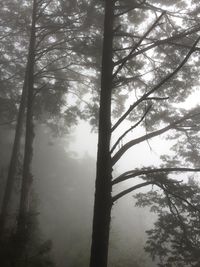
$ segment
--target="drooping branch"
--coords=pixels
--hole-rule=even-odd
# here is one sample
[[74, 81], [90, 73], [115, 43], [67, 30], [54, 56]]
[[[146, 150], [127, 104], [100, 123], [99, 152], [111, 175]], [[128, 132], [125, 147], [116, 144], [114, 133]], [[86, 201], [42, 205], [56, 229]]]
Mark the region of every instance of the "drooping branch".
[[178, 182], [176, 181], [166, 179], [168, 180], [164, 181], [165, 180], [160, 181], [156, 179], [151, 179], [151, 181], [147, 181], [133, 186], [127, 189], [122, 191], [116, 195], [112, 197], [112, 203], [113, 203], [122, 197], [135, 190], [149, 185], [154, 185], [158, 187], [163, 190], [163, 192], [169, 196], [170, 195], [180, 200], [185, 203], [192, 209], [195, 211], [200, 212], [199, 208], [194, 205], [184, 197], [178, 194], [173, 192], [173, 189], [176, 189], [174, 188], [168, 188], [170, 181], [170, 184], [173, 184]]
[[147, 98], [153, 93], [156, 91], [163, 85], [168, 81], [174, 76], [178, 73], [178, 72], [186, 63], [190, 57], [194, 50], [200, 39], [200, 36], [199, 36], [192, 46], [188, 53], [182, 61], [174, 71], [169, 74], [155, 86], [152, 89], [146, 93], [133, 104], [129, 107], [129, 108], [112, 127], [112, 130], [113, 132], [130, 113], [134, 108], [138, 106], [141, 102]]
[[[181, 214], [180, 213], [176, 205], [172, 200], [169, 195], [169, 193], [164, 186], [161, 186], [161, 188], [163, 191], [166, 197], [169, 209], [172, 215], [179, 221], [181, 229], [182, 229], [185, 240], [186, 243], [187, 241], [187, 245], [193, 249], [194, 249], [192, 245], [192, 242], [190, 241], [186, 225], [185, 224]], [[192, 206], [193, 208], [193, 205]]]
[[145, 33], [141, 38], [133, 47], [128, 55], [124, 58], [123, 59], [122, 61], [115, 72], [114, 71], [113, 78], [114, 79], [120, 71], [124, 66], [129, 59], [130, 57], [134, 52], [140, 45], [143, 41], [148, 35], [156, 26], [162, 17], [165, 13], [164, 11], [156, 20], [153, 24]]
[[165, 127], [156, 131], [150, 133], [140, 137], [132, 140], [128, 142], [113, 156], [112, 161], [113, 166], [121, 157], [127, 150], [135, 145], [140, 143], [146, 140], [148, 140], [152, 138], [160, 135], [172, 129], [174, 129], [174, 127], [183, 122], [200, 114], [199, 111], [198, 113], [192, 114], [190, 113], [183, 117], [171, 123]]
[[122, 174], [112, 181], [113, 186], [114, 185], [127, 180], [141, 175], [145, 175], [157, 173], [163, 173], [180, 172], [200, 172], [200, 168], [187, 168], [179, 167], [175, 167], [173, 168], [158, 168], [150, 169], [134, 170], [128, 171]]
[[143, 121], [150, 109], [151, 109], [152, 105], [150, 105], [145, 112], [139, 121], [132, 126], [120, 136], [113, 146], [110, 152], [110, 153], [114, 153], [113, 152], [122, 139], [131, 131], [135, 128]]
[[192, 209], [195, 211], [196, 211], [200, 212], [199, 208], [198, 208], [185, 198], [182, 196], [178, 194], [173, 192], [173, 191], [169, 189], [165, 186], [164, 188], [164, 186], [160, 186], [160, 188], [162, 188], [164, 192], [166, 192], [169, 196], [169, 194], [174, 197], [180, 200], [185, 203]]

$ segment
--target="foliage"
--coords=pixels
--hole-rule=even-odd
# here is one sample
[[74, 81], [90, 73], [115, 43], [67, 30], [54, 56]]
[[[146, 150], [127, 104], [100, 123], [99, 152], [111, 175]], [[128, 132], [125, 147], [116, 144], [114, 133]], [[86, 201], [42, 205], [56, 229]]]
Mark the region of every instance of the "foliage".
[[151, 212], [157, 213], [157, 218], [153, 229], [147, 231], [148, 237], [146, 244], [145, 249], [153, 258], [158, 260], [158, 266], [199, 266], [200, 260], [199, 252], [200, 240], [200, 229], [199, 225], [200, 217], [200, 189], [199, 184], [192, 179], [190, 179], [188, 183], [182, 183], [178, 184], [171, 190], [162, 194], [159, 190], [155, 191], [152, 190], [145, 194], [140, 193], [135, 196], [137, 200], [136, 205], [143, 207], [145, 206], [150, 207]]
[[15, 233], [15, 229], [12, 225], [7, 228], [7, 234], [5, 234], [3, 239], [0, 244], [1, 249], [0, 250], [0, 258], [1, 264], [6, 267], [16, 266], [17, 267], [36, 267], [34, 266], [43, 267], [51, 267], [55, 266], [52, 260], [51, 255], [52, 244], [51, 240], [42, 241], [43, 240], [38, 222], [38, 217], [37, 219], [38, 214], [35, 209], [36, 204], [33, 203], [28, 215], [28, 228], [26, 233], [24, 233], [23, 240], [24, 238], [23, 250], [23, 254], [20, 254], [20, 249], [19, 244], [22, 242], [19, 242], [17, 234]]
[[[78, 5], [67, 5], [61, 0], [56, 2], [43, 0], [38, 2], [37, 11], [36, 44], [35, 57], [34, 98], [34, 119], [40, 122], [49, 124], [55, 134], [54, 129], [58, 121], [63, 130], [76, 123], [78, 117], [83, 118], [83, 110], [86, 109], [87, 118], [91, 115], [90, 106], [85, 104], [82, 100], [83, 96], [88, 92], [88, 88], [90, 81], [84, 73], [87, 62], [88, 55], [84, 56], [84, 49], [78, 52], [76, 46], [82, 42], [79, 29], [87, 30], [88, 26], [84, 29], [83, 24], [86, 17], [89, 3], [80, 0]], [[1, 75], [0, 84], [1, 91], [0, 96], [1, 105], [0, 114], [1, 123], [13, 123], [16, 119], [25, 73], [28, 49], [31, 12], [31, 2], [25, 0], [21, 1], [1, 1], [1, 12], [0, 29], [2, 38], [0, 39], [1, 45], [1, 60], [0, 71]], [[76, 107], [77, 111], [73, 116], [66, 116]], [[69, 100], [67, 95], [70, 95]]]

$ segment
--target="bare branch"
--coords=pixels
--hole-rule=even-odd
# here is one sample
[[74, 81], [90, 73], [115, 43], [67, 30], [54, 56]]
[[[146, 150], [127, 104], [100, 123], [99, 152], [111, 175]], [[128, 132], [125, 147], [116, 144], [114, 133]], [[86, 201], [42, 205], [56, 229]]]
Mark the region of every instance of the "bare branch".
[[133, 47], [129, 54], [124, 58], [123, 59], [121, 63], [118, 67], [116, 71], [115, 71], [113, 75], [113, 80], [119, 72], [123, 67], [129, 59], [130, 57], [133, 53], [140, 45], [150, 32], [155, 28], [157, 24], [165, 13], [163, 12], [156, 20], [153, 24], [146, 32], [141, 38]]
[[192, 114], [190, 113], [180, 119], [175, 121], [171, 123], [165, 127], [156, 131], [150, 133], [133, 140], [132, 140], [127, 143], [113, 156], [112, 160], [112, 164], [114, 165], [128, 149], [135, 145], [140, 143], [146, 140], [150, 139], [154, 137], [162, 134], [173, 128], [180, 123], [188, 119], [196, 116], [200, 114], [200, 113], [198, 113]]
[[[155, 41], [153, 40], [151, 41], [154, 41], [153, 44], [151, 44], [142, 49], [141, 49], [137, 51], [131, 55], [130, 56], [129, 60], [151, 49], [160, 45], [168, 44], [172, 44], [173, 41], [178, 40], [181, 38], [185, 37], [192, 34], [196, 33], [200, 31], [200, 27], [199, 24], [191, 28], [190, 30], [181, 32], [168, 38], [167, 38], [160, 40]], [[118, 65], [122, 63], [123, 61], [123, 59], [120, 60], [114, 63], [114, 65]], [[194, 51], [199, 51], [199, 48], [196, 48], [195, 46]], [[193, 46], [188, 46], [188, 48], [191, 48]], [[184, 45], [179, 45], [182, 46]], [[186, 45], [185, 47], [187, 48]]]
[[132, 130], [138, 126], [143, 120], [147, 114], [150, 110], [152, 106], [153, 105], [150, 105], [145, 112], [139, 121], [132, 126], [120, 136], [111, 149], [110, 153], [114, 153], [113, 152], [117, 146], [120, 142], [125, 136], [127, 134]]
[[156, 173], [163, 173], [180, 172], [200, 172], [200, 168], [192, 169], [194, 168], [173, 167], [175, 168], [163, 168], [147, 169], [137, 170], [133, 170], [126, 172], [119, 176], [115, 179], [112, 181], [112, 185], [117, 184], [119, 183], [135, 177], [142, 175], [146, 175]]
[[170, 98], [168, 97], [150, 97], [146, 98], [146, 100], [167, 100]]
[[112, 203], [113, 203], [119, 199], [120, 198], [131, 192], [135, 190], [143, 187], [149, 185], [153, 184], [153, 183], [151, 180], [150, 182], [146, 182], [142, 183], [139, 184], [129, 188], [123, 191], [112, 197]]
[[144, 100], [157, 90], [164, 84], [169, 80], [175, 75], [177, 74], [179, 70], [183, 67], [190, 57], [192, 53], [193, 53], [196, 46], [200, 39], [200, 36], [199, 36], [192, 46], [188, 53], [183, 60], [173, 72], [169, 74], [154, 87], [148, 92], [145, 94], [132, 105], [129, 108], [120, 118], [114, 125], [111, 130], [114, 131], [120, 124], [129, 114], [130, 112]]

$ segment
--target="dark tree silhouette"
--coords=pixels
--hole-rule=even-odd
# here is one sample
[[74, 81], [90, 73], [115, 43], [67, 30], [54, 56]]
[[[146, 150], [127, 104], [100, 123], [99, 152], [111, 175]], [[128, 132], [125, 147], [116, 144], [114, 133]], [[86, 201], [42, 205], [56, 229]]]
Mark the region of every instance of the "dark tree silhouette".
[[[199, 117], [200, 111], [199, 107], [183, 111], [174, 108], [167, 100], [172, 97], [175, 104], [184, 100], [189, 92], [182, 88], [178, 84], [182, 71], [188, 75], [193, 70], [185, 67], [195, 51], [199, 50], [198, 45], [200, 38], [197, 33], [199, 29], [198, 21], [194, 18], [197, 23], [192, 29], [190, 27], [180, 30], [172, 19], [173, 14], [166, 10], [149, 4], [144, 1], [133, 2], [135, 3], [107, 0], [104, 7], [104, 31], [101, 74], [101, 86], [99, 112], [97, 166], [92, 239], [90, 267], [107, 267], [109, 233], [112, 205], [123, 196], [135, 190], [151, 184], [161, 187], [166, 185], [169, 181], [161, 178], [157, 173], [186, 172], [200, 172], [199, 164], [195, 162], [195, 157], [190, 157], [190, 161], [196, 164], [196, 169], [188, 163], [188, 167], [177, 165], [175, 161], [167, 161], [159, 168], [145, 168], [126, 172], [114, 180], [112, 173], [114, 166], [127, 151], [136, 145], [149, 140], [154, 137], [159, 136], [171, 130], [176, 131], [187, 139], [189, 132], [193, 132], [196, 138], [198, 138]], [[131, 105], [117, 120], [112, 126], [111, 115], [115, 106], [113, 100], [116, 96], [119, 97], [120, 90], [127, 90], [125, 94], [131, 94], [131, 90], [136, 92]], [[112, 185], [137, 176], [146, 182], [139, 183], [112, 197]], [[138, 126], [146, 127], [146, 134], [131, 140], [120, 146], [125, 137]], [[116, 131], [129, 116], [135, 123], [124, 131], [112, 145], [111, 133], [115, 137]], [[139, 26], [147, 19], [146, 10], [151, 10], [156, 15], [155, 20], [142, 31]], [[187, 158], [187, 153], [195, 148], [189, 147], [183, 156], [183, 149], [176, 147], [176, 152], [180, 153], [180, 157]], [[148, 60], [153, 68], [143, 70], [144, 76], [142, 80], [142, 67], [148, 64]], [[193, 41], [188, 46], [185, 40], [189, 34]], [[145, 76], [148, 72], [153, 72], [149, 83]], [[177, 51], [172, 51], [172, 44], [178, 45]], [[135, 34], [131, 27], [138, 27]], [[134, 21], [134, 16], [138, 16], [138, 22]], [[160, 63], [161, 54], [165, 60]], [[146, 52], [152, 51], [150, 57]], [[185, 149], [188, 144], [185, 140]], [[192, 79], [190, 92], [192, 92]], [[171, 138], [176, 138], [172, 133]], [[179, 15], [175, 11], [175, 17]], [[184, 46], [184, 54], [181, 52]], [[141, 35], [137, 33], [143, 31]], [[139, 95], [136, 90], [140, 91]]]

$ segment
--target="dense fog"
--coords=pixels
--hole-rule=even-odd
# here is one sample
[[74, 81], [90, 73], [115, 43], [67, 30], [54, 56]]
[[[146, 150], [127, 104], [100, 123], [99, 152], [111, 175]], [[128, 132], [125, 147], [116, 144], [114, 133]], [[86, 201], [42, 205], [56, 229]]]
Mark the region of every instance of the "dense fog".
[[200, 123], [199, 84], [200, 62], [200, 3], [196, 0], [167, 1], [149, 0], [1, 0], [0, 5], [0, 266], [5, 267], [181, 267], [200, 267], [200, 184], [199, 180], [200, 164]]
[[[33, 173], [34, 177], [34, 183], [32, 191], [34, 201], [36, 204], [40, 226], [40, 232], [41, 236], [44, 240], [49, 239], [53, 241], [52, 251], [52, 255], [57, 266], [64, 267], [88, 266], [91, 241], [92, 217], [94, 197], [95, 173], [95, 169], [96, 163], [94, 155], [96, 152], [96, 133], [90, 133], [89, 126], [85, 123], [81, 123], [79, 127], [75, 128], [70, 135], [63, 136], [60, 138], [53, 137], [50, 130], [44, 126], [40, 125], [36, 127], [36, 134], [34, 144]], [[146, 241], [146, 237], [145, 230], [152, 227], [155, 217], [154, 215], [149, 213], [148, 209], [135, 208], [133, 194], [131, 194], [118, 202], [112, 213], [112, 219], [110, 245], [109, 266], [133, 266], [151, 266], [150, 259], [143, 249]], [[4, 179], [5, 177], [12, 144], [13, 131], [5, 128], [1, 130], [2, 141], [0, 149], [4, 155], [1, 158], [1, 167], [4, 171]], [[87, 151], [83, 142], [81, 133], [85, 134], [84, 138], [91, 141], [89, 152]], [[81, 149], [75, 150], [78, 145]]]

